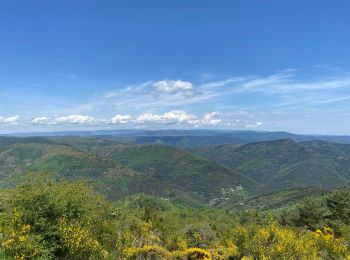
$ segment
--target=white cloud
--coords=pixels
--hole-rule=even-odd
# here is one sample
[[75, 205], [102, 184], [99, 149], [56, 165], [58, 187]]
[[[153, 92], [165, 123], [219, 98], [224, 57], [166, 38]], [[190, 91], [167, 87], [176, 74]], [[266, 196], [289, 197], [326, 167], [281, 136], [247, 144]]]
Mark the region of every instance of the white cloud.
[[195, 120], [197, 117], [197, 116], [190, 114], [185, 111], [181, 110], [176, 110], [165, 113], [162, 117], [162, 119], [169, 122], [177, 122], [182, 123], [191, 122], [191, 120]]
[[201, 118], [193, 114], [191, 114], [183, 110], [174, 110], [165, 113], [161, 115], [157, 114], [146, 113], [142, 114], [136, 118], [136, 122], [143, 123], [167, 123], [184, 124], [198, 126], [215, 126], [219, 125], [222, 121], [220, 117], [220, 112], [211, 112], [206, 114]]
[[214, 126], [219, 125], [222, 121], [220, 117], [220, 113], [216, 111], [214, 112], [208, 113], [204, 115], [204, 116], [201, 120], [201, 124], [204, 125], [210, 125]]
[[50, 121], [48, 117], [40, 117], [32, 119], [31, 123], [32, 122], [34, 124], [44, 125], [49, 124], [55, 124], [55, 122], [51, 121]]
[[82, 115], [70, 115], [68, 116], [57, 117], [54, 119], [57, 123], [70, 124], [83, 124], [90, 123], [94, 121], [94, 118], [90, 116]]
[[181, 110], [175, 110], [164, 113], [163, 115], [147, 113], [144, 113], [137, 117], [136, 121], [142, 123], [146, 122], [161, 123], [182, 123], [187, 124], [185, 123], [190, 123], [197, 119], [197, 116], [190, 114], [185, 111]]
[[186, 96], [193, 96], [195, 93], [195, 91], [192, 83], [188, 81], [176, 80], [163, 80], [153, 83], [153, 85], [152, 85], [157, 92], [160, 92], [168, 94], [172, 94], [181, 93]]
[[16, 116], [4, 117], [0, 116], [0, 123], [2, 124], [6, 124], [15, 125], [19, 123], [19, 120], [20, 118], [17, 114]]
[[118, 114], [116, 115], [111, 119], [111, 123], [116, 124], [122, 124], [129, 123], [131, 120], [132, 119], [130, 115], [122, 115]]
[[264, 124], [261, 122], [257, 122], [254, 124], [248, 124], [244, 127], [249, 128], [257, 128], [262, 126]]
[[161, 116], [159, 115], [157, 115], [149, 113], [144, 113], [142, 114], [137, 117], [136, 121], [141, 123], [148, 122], [157, 122], [161, 120]]
[[31, 120], [32, 124], [44, 125], [48, 125], [67, 124], [85, 124], [92, 123], [96, 121], [93, 117], [85, 115], [80, 115], [76, 114], [78, 115], [59, 116], [55, 116], [51, 118], [47, 117], [38, 117]]

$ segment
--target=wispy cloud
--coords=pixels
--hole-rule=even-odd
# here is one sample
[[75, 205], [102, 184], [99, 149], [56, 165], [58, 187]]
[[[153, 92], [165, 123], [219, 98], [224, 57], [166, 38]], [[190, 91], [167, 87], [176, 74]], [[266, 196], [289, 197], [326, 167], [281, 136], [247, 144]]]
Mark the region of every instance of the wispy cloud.
[[340, 102], [348, 100], [350, 100], [350, 96], [344, 96], [344, 97], [328, 98], [326, 99], [313, 101], [314, 104], [328, 104]]
[[[120, 123], [130, 123], [138, 117], [148, 119], [143, 121], [154, 122], [161, 121], [166, 122], [164, 115], [168, 111], [190, 111], [205, 114], [214, 109], [227, 115], [234, 111], [252, 111], [247, 114], [252, 115], [254, 111], [261, 111], [273, 113], [276, 108], [280, 111], [307, 108], [313, 106], [318, 106], [345, 101], [349, 98], [343, 92], [348, 90], [350, 86], [350, 77], [328, 77], [309, 79], [300, 76], [299, 71], [294, 69], [288, 69], [269, 75], [258, 76], [254, 75], [237, 76], [219, 80], [198, 83], [187, 80], [154, 80], [131, 85], [108, 92], [88, 103], [78, 105], [87, 107], [86, 112], [93, 111], [115, 111], [117, 115], [113, 122]], [[257, 127], [263, 127], [263, 124], [255, 124], [261, 121], [251, 121], [247, 115], [226, 116], [220, 125], [237, 125], [236, 119], [238, 118], [244, 123], [240, 125], [250, 128]]]
[[[0, 124], [22, 124], [53, 127], [64, 126], [70, 127], [78, 126], [103, 128], [104, 127], [155, 127], [160, 126], [213, 127], [239, 129], [253, 128], [258, 129], [274, 129], [274, 127], [293, 127], [293, 121], [297, 122], [297, 115], [305, 120], [310, 120], [318, 116], [315, 111], [329, 111], [331, 105], [335, 115], [339, 117], [344, 115], [343, 111], [350, 108], [347, 102], [350, 98], [350, 76], [344, 73], [338, 74], [308, 77], [301, 70], [289, 69], [266, 75], [241, 75], [213, 80], [213, 77], [198, 82], [188, 79], [156, 79], [113, 89], [95, 94], [83, 102], [74, 102], [63, 100], [55, 103], [56, 107], [41, 109], [47, 111], [46, 115], [35, 114], [31, 119], [23, 117], [0, 117]], [[284, 118], [293, 118], [293, 120], [288, 120]]]

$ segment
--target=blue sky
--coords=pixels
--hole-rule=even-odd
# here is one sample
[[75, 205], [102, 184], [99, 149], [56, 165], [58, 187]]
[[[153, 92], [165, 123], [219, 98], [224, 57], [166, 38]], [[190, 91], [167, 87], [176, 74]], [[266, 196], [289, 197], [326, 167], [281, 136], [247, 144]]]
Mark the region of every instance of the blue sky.
[[281, 130], [299, 133], [334, 134], [350, 134], [350, 2], [338, 0], [232, 1], [183, 0], [141, 1], [42, 1], [6, 0], [0, 2], [0, 133], [35, 131], [142, 128], [147, 129], [177, 128], [192, 129], [197, 128], [267, 130], [272, 131]]

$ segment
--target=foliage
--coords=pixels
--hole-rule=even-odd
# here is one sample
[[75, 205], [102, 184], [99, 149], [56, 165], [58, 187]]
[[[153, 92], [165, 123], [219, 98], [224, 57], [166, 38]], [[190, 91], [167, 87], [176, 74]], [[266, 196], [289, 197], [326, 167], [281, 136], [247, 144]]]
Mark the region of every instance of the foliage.
[[315, 230], [320, 224], [324, 218], [325, 213], [319, 202], [316, 200], [308, 198], [306, 198], [302, 203], [297, 206], [297, 215], [295, 221], [297, 226], [303, 227], [311, 230]]
[[349, 256], [349, 250], [341, 239], [335, 238], [332, 229], [328, 228], [324, 228], [323, 231], [318, 230], [315, 232], [304, 232], [287, 228], [281, 228], [274, 224], [262, 227], [254, 226], [247, 226], [249, 227], [239, 226], [234, 228], [232, 233], [233, 241], [238, 247], [239, 257], [251, 257], [255, 259], [316, 259], [321, 256], [326, 258], [339, 259]]
[[[86, 183], [54, 181], [46, 175], [29, 175], [25, 182], [10, 190], [2, 190], [0, 200], [3, 208], [0, 214], [0, 252], [15, 259], [178, 259], [299, 259], [346, 259], [350, 256], [349, 239], [345, 234], [348, 227], [345, 222], [337, 223], [340, 228], [336, 233], [331, 227], [334, 223], [326, 200], [322, 201], [306, 200], [298, 206], [291, 208], [284, 214], [296, 216], [280, 224], [275, 221], [281, 220], [282, 213], [275, 211], [266, 212], [255, 210], [232, 211], [221, 209], [203, 207], [195, 208], [172, 202], [167, 199], [143, 195], [135, 195], [115, 203], [109, 202], [94, 192]], [[334, 202], [341, 198], [334, 196], [337, 190], [326, 197]], [[335, 203], [344, 211], [347, 204]]]
[[154, 245], [144, 245], [143, 247], [139, 248], [131, 248], [127, 249], [126, 257], [129, 259], [170, 259], [172, 258], [172, 254], [164, 248], [160, 246]]
[[[49, 257], [71, 255], [72, 257], [77, 254], [74, 248], [69, 242], [72, 238], [70, 233], [62, 225], [62, 223], [67, 223], [67, 227], [74, 228], [79, 231], [76, 235], [88, 235], [84, 241], [89, 247], [98, 240], [104, 243], [107, 247], [112, 245], [113, 230], [111, 226], [114, 220], [111, 216], [111, 205], [106, 201], [92, 191], [86, 184], [82, 183], [53, 182], [47, 175], [41, 176], [30, 175], [25, 183], [10, 191], [11, 195], [8, 205], [7, 215], [12, 219], [10, 229], [3, 229], [6, 240], [2, 243], [6, 252], [14, 257], [22, 252], [26, 251], [26, 258], [30, 259], [37, 255], [45, 255]], [[4, 222], [7, 216], [3, 216]], [[79, 226], [74, 225], [79, 222]], [[79, 250], [83, 251], [80, 246]], [[6, 222], [2, 225], [6, 226]]]
[[101, 244], [96, 240], [88, 230], [82, 227], [82, 224], [77, 221], [69, 222], [62, 218], [59, 222], [59, 233], [62, 241], [63, 247], [67, 248], [71, 259], [107, 259], [108, 255], [108, 252], [102, 248]]
[[319, 229], [312, 233], [312, 234], [315, 239], [320, 252], [320, 255], [324, 258], [329, 259], [341, 259], [347, 257], [349, 257], [350, 252], [348, 247], [347, 247], [345, 242], [344, 239], [335, 237], [334, 232], [331, 228], [325, 227], [323, 229]]
[[337, 220], [339, 220], [347, 224], [350, 224], [350, 186], [342, 186], [338, 188], [333, 190], [327, 197], [327, 204], [328, 208], [331, 213], [331, 218]]
[[200, 248], [190, 248], [186, 250], [182, 253], [186, 258], [186, 259], [197, 260], [207, 260], [211, 259], [211, 254], [205, 250]]
[[28, 224], [22, 224], [21, 214], [16, 209], [13, 209], [12, 218], [11, 222], [9, 223], [8, 230], [4, 230], [5, 232], [5, 236], [2, 245], [6, 253], [14, 257], [14, 259], [28, 259], [42, 257], [47, 257], [45, 250], [39, 242], [39, 236], [30, 233], [32, 227]]

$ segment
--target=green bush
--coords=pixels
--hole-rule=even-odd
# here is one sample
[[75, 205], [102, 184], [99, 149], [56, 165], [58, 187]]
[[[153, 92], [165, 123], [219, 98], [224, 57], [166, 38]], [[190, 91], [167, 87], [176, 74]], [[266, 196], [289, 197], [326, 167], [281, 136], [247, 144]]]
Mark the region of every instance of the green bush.
[[112, 245], [113, 231], [111, 227], [113, 222], [111, 215], [112, 210], [110, 204], [91, 190], [85, 183], [77, 183], [55, 182], [46, 175], [30, 175], [25, 183], [10, 191], [10, 195], [8, 214], [12, 220], [9, 226], [8, 230], [4, 230], [4, 245], [5, 252], [12, 256], [18, 255], [18, 252], [24, 252], [28, 259], [41, 255], [52, 258], [68, 256], [72, 253], [60, 231], [60, 222], [63, 219], [69, 222], [79, 221], [94, 239], [101, 241], [106, 245]]

